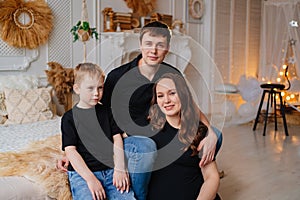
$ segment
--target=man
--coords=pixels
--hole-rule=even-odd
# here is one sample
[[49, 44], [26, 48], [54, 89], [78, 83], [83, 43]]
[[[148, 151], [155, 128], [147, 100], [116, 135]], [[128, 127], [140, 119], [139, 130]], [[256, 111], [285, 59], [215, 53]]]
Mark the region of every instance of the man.
[[[171, 35], [168, 26], [158, 21], [157, 21], [146, 24], [142, 29], [140, 33], [140, 46], [141, 54], [137, 56], [134, 60], [117, 68], [116, 68], [109, 73], [105, 82], [102, 102], [104, 105], [111, 106], [113, 111], [114, 115], [118, 114], [124, 116], [124, 118], [118, 116], [116, 119], [118, 125], [123, 129], [127, 127], [130, 131], [126, 130], [129, 133], [135, 132], [140, 133], [134, 129], [148, 125], [147, 117], [150, 106], [150, 102], [152, 97], [152, 87], [155, 82], [163, 74], [167, 72], [180, 73], [177, 69], [168, 64], [163, 62], [163, 61], [169, 50]], [[207, 136], [201, 144], [199, 145], [198, 150], [203, 149], [203, 157], [199, 164], [201, 167], [213, 160], [217, 141], [217, 137], [212, 129], [206, 116], [200, 111], [200, 120], [204, 122], [210, 128]], [[130, 119], [126, 114], [126, 109], [129, 109]], [[136, 124], [131, 123], [130, 124], [131, 118]], [[129, 123], [131, 126], [126, 125]], [[118, 87], [116, 90], [116, 84]]]

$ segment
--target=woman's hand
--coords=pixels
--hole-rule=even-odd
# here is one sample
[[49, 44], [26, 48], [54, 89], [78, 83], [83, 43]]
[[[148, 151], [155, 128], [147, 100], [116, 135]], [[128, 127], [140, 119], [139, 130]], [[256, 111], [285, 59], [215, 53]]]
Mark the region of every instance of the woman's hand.
[[117, 169], [114, 169], [113, 180], [113, 185], [115, 185], [117, 189], [123, 193], [124, 191], [129, 192], [130, 185], [130, 181], [129, 176], [127, 171], [123, 170], [122, 171]]

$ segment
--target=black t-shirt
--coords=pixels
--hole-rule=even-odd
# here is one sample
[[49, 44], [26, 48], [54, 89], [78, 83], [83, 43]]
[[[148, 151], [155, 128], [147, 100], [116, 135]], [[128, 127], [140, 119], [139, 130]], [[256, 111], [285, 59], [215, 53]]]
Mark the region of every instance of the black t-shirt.
[[201, 170], [199, 167], [200, 158], [196, 155], [191, 157], [192, 151], [190, 148], [188, 150], [184, 151], [181, 149], [185, 146], [179, 141], [177, 134], [179, 130], [171, 126], [166, 122], [165, 126], [159, 133], [151, 138], [156, 142], [158, 151], [158, 156], [155, 163], [155, 171], [152, 172], [149, 186], [149, 190], [147, 199], [152, 200], [163, 200], [167, 199], [186, 200], [193, 200], [197, 199], [201, 187], [204, 182]]
[[148, 134], [150, 129], [149, 126], [145, 128], [149, 123], [147, 119], [151, 101], [153, 94], [153, 85], [163, 74], [168, 73], [176, 73], [181, 75], [179, 70], [164, 62], [160, 64], [159, 68], [154, 77], [151, 81], [141, 74], [138, 67], [138, 61], [142, 58], [141, 54], [132, 61], [113, 70], [109, 73], [105, 81], [104, 88], [104, 92], [103, 97], [101, 101], [104, 105], [111, 106], [114, 117], [116, 122], [121, 129], [130, 134], [135, 134], [139, 135], [152, 136]]
[[[91, 171], [96, 171], [105, 170], [113, 167], [113, 135], [117, 134], [122, 132], [115, 123], [112, 117], [111, 110], [103, 105], [97, 104], [94, 108], [88, 109], [83, 109], [79, 108], [75, 105], [72, 109], [68, 111], [63, 115], [61, 123], [62, 139], [62, 150], [64, 151], [66, 146], [76, 146], [76, 149], [83, 159]], [[70, 163], [68, 170], [70, 171], [74, 171], [74, 169]]]

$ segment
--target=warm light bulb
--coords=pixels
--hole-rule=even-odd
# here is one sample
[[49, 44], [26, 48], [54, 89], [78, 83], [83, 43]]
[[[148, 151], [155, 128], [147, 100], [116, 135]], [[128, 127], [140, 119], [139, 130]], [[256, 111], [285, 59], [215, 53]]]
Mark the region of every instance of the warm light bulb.
[[285, 92], [281, 92], [281, 95], [282, 97], [285, 96]]
[[281, 78], [277, 78], [277, 80], [276, 78], [277, 82], [281, 82]]
[[267, 84], [271, 84], [270, 80], [269, 82], [268, 80]]
[[286, 99], [288, 102], [290, 100], [290, 96], [287, 96]]
[[285, 74], [282, 72], [280, 72], [279, 75], [282, 76]]
[[289, 96], [293, 99], [296, 97], [294, 96], [296, 95], [292, 94]]
[[284, 64], [282, 67], [284, 69], [288, 68], [286, 67], [288, 66]]

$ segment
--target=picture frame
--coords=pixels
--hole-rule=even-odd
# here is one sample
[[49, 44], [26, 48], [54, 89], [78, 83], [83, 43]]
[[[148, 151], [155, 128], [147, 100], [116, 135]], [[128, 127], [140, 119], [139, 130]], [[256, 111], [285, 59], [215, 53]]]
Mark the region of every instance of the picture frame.
[[202, 0], [186, 0], [186, 18], [188, 23], [193, 23], [200, 24], [201, 22], [201, 20], [204, 14], [204, 1]]

